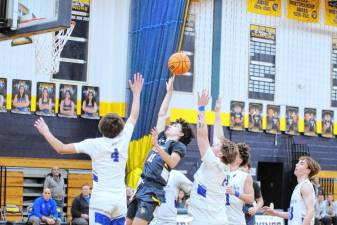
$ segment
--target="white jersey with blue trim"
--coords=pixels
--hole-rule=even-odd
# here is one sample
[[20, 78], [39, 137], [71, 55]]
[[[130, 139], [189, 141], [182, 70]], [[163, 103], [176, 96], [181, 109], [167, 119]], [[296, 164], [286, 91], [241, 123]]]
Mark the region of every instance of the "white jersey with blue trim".
[[[313, 186], [311, 182], [307, 179], [297, 184], [292, 194], [290, 204], [288, 225], [301, 225], [307, 212], [307, 209], [305, 205], [304, 200], [302, 196], [301, 191], [302, 186], [306, 183], [311, 187], [312, 191], [312, 197], [314, 201], [315, 199], [315, 194]], [[314, 218], [313, 218], [310, 224], [313, 225], [314, 223]]]
[[[245, 214], [244, 216], [243, 210], [244, 202], [237, 197], [233, 195], [230, 195], [226, 197], [226, 203], [229, 225], [246, 225]], [[239, 193], [243, 193], [244, 191], [244, 187], [245, 181], [248, 175], [248, 174], [238, 169], [239, 170], [232, 171], [229, 173], [228, 186], [232, 187], [234, 191], [238, 191]]]
[[128, 147], [134, 128], [133, 124], [127, 122], [122, 131], [116, 138], [108, 138], [104, 137], [91, 139], [87, 139], [81, 142], [75, 144], [75, 148], [78, 153], [84, 153], [89, 155], [92, 161], [93, 183], [92, 199], [90, 203], [90, 208], [94, 203], [99, 208], [105, 209], [110, 212], [112, 204], [118, 204], [119, 210], [122, 210], [122, 214], [126, 214], [126, 198], [125, 175], [125, 169], [128, 156]]
[[193, 187], [191, 192], [190, 201], [190, 205], [188, 209], [189, 214], [193, 217], [192, 225], [228, 225], [227, 216], [225, 204], [225, 193], [226, 189], [225, 184], [227, 180], [227, 175], [229, 171], [229, 167], [225, 164], [215, 155], [210, 147], [209, 147], [206, 152], [202, 159], [202, 163], [200, 167], [197, 171], [194, 176], [194, 180]]

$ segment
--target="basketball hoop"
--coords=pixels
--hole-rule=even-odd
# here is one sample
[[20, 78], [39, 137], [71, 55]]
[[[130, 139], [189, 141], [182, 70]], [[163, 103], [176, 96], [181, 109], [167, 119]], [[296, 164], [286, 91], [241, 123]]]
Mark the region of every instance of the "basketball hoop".
[[61, 53], [73, 30], [76, 24], [74, 21], [72, 21], [69, 28], [55, 32], [51, 32], [43, 34], [33, 36], [33, 41], [35, 50], [36, 70], [37, 74], [50, 75], [55, 74], [59, 72], [60, 58]]

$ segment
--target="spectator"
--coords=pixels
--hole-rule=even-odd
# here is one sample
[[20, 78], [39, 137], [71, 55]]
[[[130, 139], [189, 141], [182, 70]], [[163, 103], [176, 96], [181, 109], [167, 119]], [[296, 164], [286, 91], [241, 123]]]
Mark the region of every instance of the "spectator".
[[332, 220], [331, 219], [327, 214], [326, 211], [326, 203], [324, 200], [323, 192], [318, 195], [318, 198], [315, 204], [315, 225], [320, 225], [320, 221], [322, 225], [331, 225]]
[[335, 210], [335, 204], [333, 200], [333, 195], [331, 194], [329, 194], [326, 201], [324, 202], [326, 202], [325, 207], [326, 205], [326, 212], [329, 218], [331, 218], [332, 224], [337, 225], [337, 218]]
[[[244, 213], [245, 213], [246, 224], [249, 225], [254, 225], [255, 223], [255, 215], [259, 209], [260, 210], [263, 207], [264, 203], [259, 184], [255, 181], [253, 181], [254, 196], [254, 200], [256, 204], [245, 204], [243, 208]], [[242, 166], [242, 170], [247, 173], [250, 174], [251, 166], [249, 162], [246, 165]]]
[[33, 204], [31, 213], [29, 215], [29, 219], [28, 221], [33, 225], [40, 225], [41, 223], [42, 222], [51, 225], [58, 225], [60, 224], [60, 220], [58, 219], [58, 215], [56, 207], [56, 203], [51, 197], [51, 190], [48, 188], [44, 188], [42, 195], [44, 195], [43, 196], [36, 199]]
[[315, 176], [312, 181], [315, 192], [316, 199], [317, 197], [318, 199], [319, 194], [323, 194], [323, 190], [321, 186], [320, 187], [319, 178], [318, 176]]
[[44, 184], [44, 188], [49, 188], [51, 191], [52, 198], [54, 199], [57, 205], [61, 212], [59, 212], [59, 216], [63, 221], [63, 209], [64, 205], [65, 189], [64, 179], [60, 173], [59, 167], [55, 166], [51, 169], [51, 173], [48, 174], [45, 179]]
[[186, 208], [186, 203], [185, 192], [183, 190], [179, 190], [175, 203], [175, 207], [178, 208]]
[[75, 225], [88, 225], [89, 223], [89, 204], [91, 195], [90, 186], [90, 185], [86, 183], [87, 184], [82, 185], [82, 187], [81, 194], [74, 199], [72, 205], [71, 211], [72, 219], [72, 224]]

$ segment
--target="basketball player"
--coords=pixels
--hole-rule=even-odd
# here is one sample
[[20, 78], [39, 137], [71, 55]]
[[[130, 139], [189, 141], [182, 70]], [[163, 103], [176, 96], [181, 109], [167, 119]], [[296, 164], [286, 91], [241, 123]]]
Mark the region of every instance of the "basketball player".
[[143, 170], [135, 196], [128, 206], [127, 219], [127, 225], [147, 225], [153, 218], [153, 213], [157, 206], [165, 202], [165, 193], [164, 188], [167, 184], [170, 170], [176, 167], [180, 161], [186, 154], [186, 145], [190, 142], [193, 135], [192, 130], [184, 120], [180, 119], [177, 120], [165, 130], [166, 117], [169, 105], [173, 92], [173, 81], [172, 77], [168, 82], [166, 86], [167, 93], [166, 94], [159, 111], [156, 128], [152, 129], [152, 139], [153, 147], [149, 153], [147, 158], [145, 161]]
[[[226, 200], [224, 204], [226, 206], [226, 210], [228, 217], [228, 224], [233, 225], [246, 225], [245, 216], [242, 210], [245, 203], [252, 204], [254, 200], [254, 196], [253, 181], [251, 176], [241, 170], [240, 167], [248, 163], [249, 157], [249, 146], [240, 142], [237, 146], [238, 146], [239, 153], [236, 157], [235, 161], [231, 162], [230, 166], [230, 170], [226, 181], [227, 188], [226, 189]], [[221, 107], [221, 99], [217, 99], [215, 110], [216, 116], [216, 120], [214, 134], [214, 138], [220, 139], [224, 137], [223, 129], [221, 123], [220, 111]]]
[[315, 213], [314, 209], [315, 199], [315, 194], [313, 186], [310, 179], [318, 173], [320, 169], [319, 164], [315, 160], [308, 156], [302, 156], [296, 165], [294, 173], [297, 178], [298, 183], [293, 192], [291, 198], [289, 212], [283, 212], [277, 211], [269, 207], [263, 207], [262, 210], [265, 213], [269, 215], [281, 217], [288, 220], [288, 225], [314, 225], [314, 217]]
[[182, 190], [186, 193], [190, 193], [193, 184], [185, 175], [180, 172], [176, 170], [172, 170], [170, 173], [169, 179], [167, 185], [164, 189], [165, 190], [165, 194], [166, 202], [161, 204], [154, 213], [154, 219], [151, 221], [150, 225], [176, 225], [177, 223], [177, 209], [175, 206], [175, 201], [178, 190]]
[[92, 159], [93, 183], [93, 189], [89, 207], [89, 219], [90, 225], [98, 224], [109, 225], [124, 225], [125, 221], [126, 207], [126, 192], [124, 179], [126, 162], [128, 157], [128, 146], [136, 123], [138, 118], [140, 105], [140, 95], [144, 81], [143, 77], [139, 73], [134, 75], [134, 79], [133, 84], [129, 79], [129, 85], [133, 95], [133, 100], [130, 115], [126, 123], [116, 114], [108, 114], [101, 119], [98, 125], [98, 129], [104, 135], [100, 138], [88, 139], [78, 143], [64, 144], [51, 133], [47, 125], [42, 118], [38, 119], [34, 125], [58, 154], [65, 154], [84, 153], [89, 155]]
[[[189, 213], [193, 218], [192, 225], [228, 225], [226, 209], [224, 202], [226, 189], [224, 185], [226, 182], [229, 169], [228, 165], [233, 162], [238, 154], [237, 146], [233, 143], [222, 138], [222, 139], [211, 147], [208, 138], [208, 130], [205, 118], [205, 107], [209, 101], [208, 91], [203, 90], [202, 94], [198, 96], [198, 106], [199, 108], [197, 130], [197, 140], [198, 146], [201, 156], [202, 163], [194, 176], [194, 181], [190, 199]], [[217, 126], [221, 126], [221, 120], [216, 120], [216, 124], [220, 122]]]

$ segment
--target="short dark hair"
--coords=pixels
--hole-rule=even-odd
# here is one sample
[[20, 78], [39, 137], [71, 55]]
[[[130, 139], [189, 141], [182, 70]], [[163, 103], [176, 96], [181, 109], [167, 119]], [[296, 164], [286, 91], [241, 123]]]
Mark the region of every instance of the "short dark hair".
[[222, 162], [226, 164], [230, 164], [234, 162], [236, 158], [239, 153], [237, 145], [233, 142], [227, 139], [223, 139], [222, 141], [221, 139], [222, 144], [221, 149], [221, 151], [223, 155], [222, 159], [221, 157]]
[[101, 118], [100, 122], [99, 120], [98, 128], [100, 133], [105, 137], [110, 138], [114, 138], [120, 134], [120, 133], [123, 129], [125, 124], [123, 120], [118, 114], [114, 113], [110, 113]]
[[249, 160], [250, 154], [250, 146], [245, 143], [239, 143], [237, 144], [239, 151], [240, 157], [242, 161], [243, 162], [239, 165], [242, 166], [243, 166], [247, 164]]
[[181, 118], [177, 119], [176, 120], [174, 123], [178, 123], [181, 124], [182, 128], [182, 133], [185, 134], [181, 137], [180, 137], [179, 141], [186, 145], [188, 145], [191, 141], [192, 138], [194, 138], [194, 135], [191, 128], [185, 120]]

